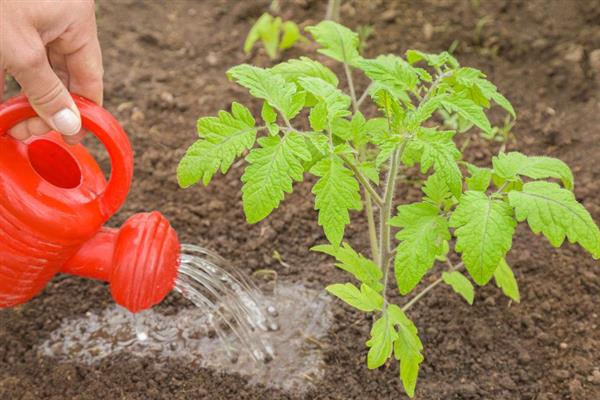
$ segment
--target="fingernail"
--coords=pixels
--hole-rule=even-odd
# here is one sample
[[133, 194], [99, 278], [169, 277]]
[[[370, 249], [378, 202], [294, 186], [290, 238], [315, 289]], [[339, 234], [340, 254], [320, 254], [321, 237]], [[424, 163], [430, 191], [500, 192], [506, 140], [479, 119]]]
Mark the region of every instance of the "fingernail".
[[71, 109], [65, 108], [58, 112], [52, 117], [52, 121], [56, 130], [60, 132], [61, 134], [69, 136], [76, 135], [81, 129], [81, 121], [75, 113]]

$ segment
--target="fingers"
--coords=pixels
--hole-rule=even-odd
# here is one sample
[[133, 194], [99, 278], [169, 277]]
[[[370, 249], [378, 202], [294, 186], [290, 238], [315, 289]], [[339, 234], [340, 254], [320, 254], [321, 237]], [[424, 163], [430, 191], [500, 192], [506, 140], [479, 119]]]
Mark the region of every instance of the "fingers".
[[4, 70], [0, 67], [0, 101], [2, 100], [4, 95], [5, 81], [5, 74]]
[[[81, 129], [81, 121], [78, 109], [63, 83], [53, 70], [49, 62], [44, 46], [39, 38], [33, 39], [30, 48], [24, 48], [16, 54], [15, 63], [11, 66], [9, 71], [19, 83], [27, 96], [32, 106], [46, 125], [66, 136], [77, 135]], [[22, 127], [16, 127], [18, 132], [10, 132], [14, 137], [23, 135]], [[34, 123], [38, 128], [40, 124]]]
[[103, 98], [103, 75], [102, 56], [94, 22], [88, 41], [76, 51], [66, 55], [65, 60], [69, 78], [69, 89], [73, 92], [89, 99], [100, 105], [102, 104]]

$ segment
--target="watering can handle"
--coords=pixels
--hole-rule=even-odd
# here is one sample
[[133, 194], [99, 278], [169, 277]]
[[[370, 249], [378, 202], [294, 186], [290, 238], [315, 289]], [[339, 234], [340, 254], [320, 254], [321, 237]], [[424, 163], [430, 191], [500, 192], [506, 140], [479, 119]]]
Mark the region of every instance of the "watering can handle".
[[[105, 218], [109, 218], [120, 208], [128, 194], [133, 173], [133, 157], [130, 143], [123, 129], [118, 122], [107, 110], [87, 99], [77, 95], [71, 94], [80, 112], [82, 120], [82, 126], [96, 136], [106, 148], [111, 161], [111, 176], [104, 191], [95, 201], [99, 202], [100, 210]], [[8, 100], [0, 105], [0, 137], [6, 134], [9, 129], [18, 123], [37, 115], [24, 95], [19, 95]]]

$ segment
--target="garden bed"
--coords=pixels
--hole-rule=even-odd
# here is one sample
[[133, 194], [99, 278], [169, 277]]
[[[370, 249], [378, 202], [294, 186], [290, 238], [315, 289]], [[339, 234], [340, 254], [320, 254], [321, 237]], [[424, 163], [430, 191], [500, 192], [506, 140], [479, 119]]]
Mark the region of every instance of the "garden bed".
[[[168, 217], [184, 242], [197, 243], [217, 251], [249, 275], [260, 269], [275, 269], [279, 280], [319, 290], [344, 278], [327, 256], [306, 250], [325, 239], [315, 220], [309, 182], [297, 185], [294, 193], [273, 215], [257, 225], [246, 226], [240, 203], [240, 167], [226, 177], [217, 176], [209, 188], [199, 186], [183, 191], [178, 188], [174, 171], [186, 147], [193, 141], [197, 117], [211, 115], [237, 98], [258, 111], [259, 103], [250, 103], [245, 91], [227, 81], [224, 71], [246, 60], [266, 67], [270, 60], [261, 52], [246, 58], [240, 48], [252, 22], [268, 8], [268, 1], [215, 1], [185, 2], [101, 1], [97, 9], [106, 73], [106, 105], [125, 126], [136, 154], [135, 180], [127, 204], [111, 223], [117, 225], [134, 213], [158, 208]], [[403, 53], [408, 47], [435, 52], [447, 49], [457, 40], [455, 53], [463, 64], [480, 68], [512, 102], [520, 117], [514, 130], [517, 140], [508, 147], [529, 154], [543, 154], [559, 157], [571, 165], [577, 178], [574, 193], [600, 222], [600, 168], [596, 162], [600, 154], [600, 63], [591, 53], [600, 49], [600, 3], [585, 0], [523, 1], [475, 1], [356, 1], [348, 1], [342, 8], [342, 22], [351, 27], [369, 24], [376, 28], [366, 47], [366, 54]], [[440, 287], [408, 313], [420, 329], [425, 358], [417, 387], [417, 398], [428, 399], [600, 399], [600, 317], [596, 307], [600, 300], [600, 263], [569, 244], [558, 250], [521, 228], [509, 257], [521, 289], [522, 304], [511, 304], [494, 285], [477, 290], [474, 306], [469, 306], [447, 287]], [[305, 394], [247, 384], [248, 378], [193, 366], [173, 359], [156, 368], [152, 358], [141, 358], [122, 352], [91, 366], [44, 357], [37, 349], [65, 319], [103, 310], [112, 302], [104, 284], [68, 277], [56, 277], [41, 296], [20, 308], [0, 311], [0, 398], [5, 399], [164, 399], [297, 399], [404, 398], [395, 364], [370, 372], [364, 363], [369, 326], [362, 315], [337, 301], [333, 301], [333, 324], [321, 345], [326, 368], [323, 377]], [[325, 1], [298, 0], [281, 2], [282, 15], [303, 25], [317, 23], [325, 13]], [[478, 165], [495, 153], [500, 145], [483, 141], [474, 134], [465, 158]], [[368, 251], [365, 219], [357, 213], [346, 235], [357, 250]], [[157, 310], [167, 316], [190, 304], [173, 294]], [[398, 197], [410, 202], [419, 196], [419, 190], [404, 182], [398, 191]], [[285, 53], [293, 58], [312, 50], [311, 44]], [[500, 112], [491, 119], [501, 123]]]

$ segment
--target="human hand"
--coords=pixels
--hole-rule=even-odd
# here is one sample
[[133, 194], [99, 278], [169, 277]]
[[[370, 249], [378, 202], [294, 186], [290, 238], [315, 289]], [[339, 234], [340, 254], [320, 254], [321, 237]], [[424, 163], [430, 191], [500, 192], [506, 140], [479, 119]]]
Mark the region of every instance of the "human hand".
[[5, 73], [12, 75], [20, 85], [39, 117], [22, 122], [12, 128], [8, 133], [17, 139], [23, 140], [33, 135], [42, 135], [51, 130], [61, 132], [68, 143], [77, 143], [83, 135], [80, 113], [68, 91], [76, 93], [101, 105], [103, 96], [103, 72], [101, 52], [98, 40], [95, 16], [95, 5], [93, 0], [34, 1], [30, 0], [0, 0], [0, 99], [4, 93]]

